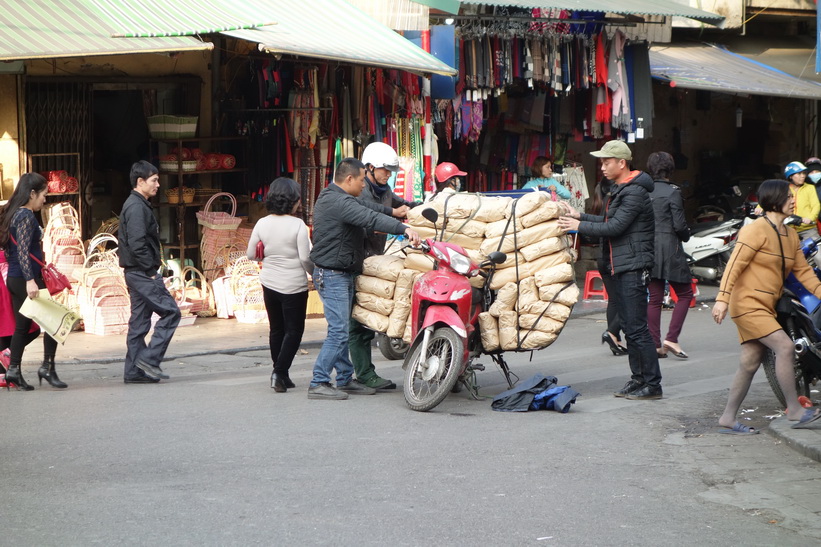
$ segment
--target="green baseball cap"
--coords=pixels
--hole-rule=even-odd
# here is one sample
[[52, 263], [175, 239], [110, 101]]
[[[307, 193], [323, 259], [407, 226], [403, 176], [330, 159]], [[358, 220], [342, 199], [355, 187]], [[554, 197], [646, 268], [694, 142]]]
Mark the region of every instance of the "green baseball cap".
[[604, 145], [601, 150], [589, 153], [593, 156], [603, 158], [612, 158], [628, 160], [632, 160], [632, 152], [625, 142], [620, 140], [611, 140]]

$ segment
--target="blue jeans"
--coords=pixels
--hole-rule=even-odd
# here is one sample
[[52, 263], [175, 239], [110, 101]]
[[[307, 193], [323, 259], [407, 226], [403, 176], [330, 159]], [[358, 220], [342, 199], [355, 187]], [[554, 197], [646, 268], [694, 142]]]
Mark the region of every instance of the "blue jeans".
[[633, 380], [652, 386], [659, 386], [661, 382], [661, 376], [657, 352], [648, 325], [647, 311], [648, 305], [648, 290], [649, 274], [643, 270], [627, 271], [613, 275], [615, 300], [627, 343], [629, 364]]
[[327, 335], [313, 368], [313, 378], [309, 386], [313, 387], [323, 383], [330, 383], [332, 371], [336, 368], [336, 382], [338, 386], [345, 385], [351, 381], [354, 369], [348, 354], [349, 325], [355, 290], [353, 273], [314, 267], [313, 281], [324, 307], [324, 313], [328, 326]]

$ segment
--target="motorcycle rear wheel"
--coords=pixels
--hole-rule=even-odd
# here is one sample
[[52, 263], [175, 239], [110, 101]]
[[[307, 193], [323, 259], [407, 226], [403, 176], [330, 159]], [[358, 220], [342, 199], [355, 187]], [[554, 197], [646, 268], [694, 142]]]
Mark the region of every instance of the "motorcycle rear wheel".
[[[776, 376], [775, 367], [775, 355], [771, 350], [767, 349], [763, 363], [762, 363], [766, 377], [771, 388], [782, 406], [786, 409], [787, 403], [785, 397]], [[807, 382], [806, 377], [800, 368], [795, 368], [797, 393], [799, 397], [803, 396], [810, 397], [810, 384]]]
[[391, 360], [400, 360], [405, 358], [409, 345], [400, 338], [390, 338], [384, 334], [380, 333], [376, 335], [378, 348], [385, 358]]
[[435, 330], [430, 337], [425, 357], [421, 355], [421, 343], [417, 344], [406, 358], [406, 374], [404, 384], [404, 394], [406, 402], [412, 410], [424, 412], [432, 409], [444, 400], [456, 384], [463, 367], [464, 342], [451, 328], [443, 327]]

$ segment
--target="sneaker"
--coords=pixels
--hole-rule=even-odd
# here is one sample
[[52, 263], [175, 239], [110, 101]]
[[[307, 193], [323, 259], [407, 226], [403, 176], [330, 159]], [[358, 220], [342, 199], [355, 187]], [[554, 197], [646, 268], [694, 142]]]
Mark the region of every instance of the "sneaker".
[[346, 384], [342, 385], [337, 385], [337, 389], [350, 394], [361, 395], [372, 395], [376, 393], [376, 389], [369, 387], [355, 379], [353, 379]]
[[136, 364], [137, 368], [141, 370], [148, 376], [152, 378], [161, 379], [169, 379], [170, 377], [162, 371], [162, 369], [158, 366], [151, 365], [139, 359]]
[[612, 394], [616, 397], [625, 397], [629, 393], [639, 388], [643, 385], [642, 383], [632, 379], [627, 382], [623, 388], [617, 391]]
[[641, 387], [627, 394], [625, 399], [634, 400], [643, 400], [662, 399], [662, 390], [661, 386], [653, 386], [646, 384]]
[[361, 384], [363, 384], [368, 387], [372, 388], [376, 390], [392, 390], [397, 388], [395, 383], [388, 379], [382, 378], [377, 375], [375, 375], [364, 381], [358, 380]]
[[340, 400], [348, 399], [348, 394], [336, 388], [329, 383], [322, 383], [318, 385], [309, 387], [307, 395], [309, 399], [319, 399]]

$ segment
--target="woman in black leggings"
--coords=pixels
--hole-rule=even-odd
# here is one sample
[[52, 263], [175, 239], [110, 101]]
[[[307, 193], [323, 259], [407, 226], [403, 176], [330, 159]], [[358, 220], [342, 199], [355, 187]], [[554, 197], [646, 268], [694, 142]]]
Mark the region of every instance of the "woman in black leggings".
[[[0, 209], [0, 247], [4, 248], [8, 265], [7, 287], [10, 293], [15, 317], [15, 328], [10, 345], [10, 362], [6, 377], [7, 387], [13, 384], [19, 389], [29, 391], [35, 389], [22, 377], [21, 366], [24, 348], [39, 335], [38, 329], [31, 333], [32, 320], [22, 315], [19, 311], [26, 298], [37, 298], [41, 289], [45, 288], [40, 265], [32, 259], [31, 254], [43, 262], [43, 252], [41, 247], [42, 230], [34, 214], [44, 206], [47, 184], [45, 178], [35, 172], [22, 175], [9, 202]], [[55, 388], [64, 388], [68, 386], [58, 378], [54, 366], [57, 343], [52, 337], [44, 334], [44, 361], [38, 372], [40, 385], [44, 379]]]

